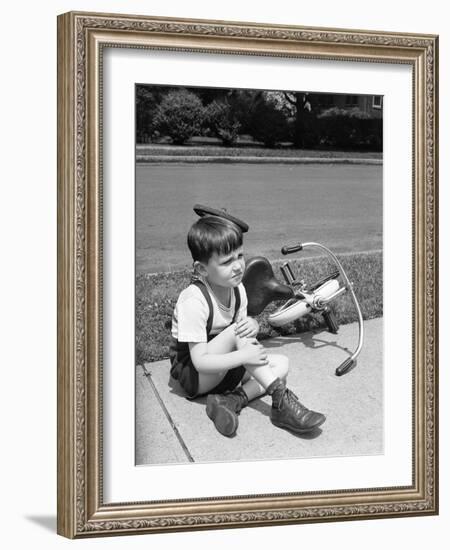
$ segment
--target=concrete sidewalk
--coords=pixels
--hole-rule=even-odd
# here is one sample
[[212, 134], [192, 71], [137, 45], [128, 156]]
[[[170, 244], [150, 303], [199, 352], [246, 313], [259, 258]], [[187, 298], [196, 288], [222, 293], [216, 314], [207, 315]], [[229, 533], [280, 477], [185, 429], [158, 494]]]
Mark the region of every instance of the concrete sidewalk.
[[383, 318], [364, 322], [365, 334], [364, 345], [355, 368], [342, 377], [335, 376], [335, 369], [356, 347], [358, 332], [357, 323], [341, 326], [337, 335], [324, 331], [275, 338], [261, 342], [272, 353], [280, 353], [289, 356], [288, 386], [306, 406], [324, 413], [328, 418], [316, 433], [300, 436], [275, 427], [270, 421], [271, 399], [268, 395], [253, 401], [240, 413], [238, 432], [231, 438], [221, 436], [205, 413], [206, 398], [190, 401], [183, 397], [177, 382], [169, 386], [169, 361], [165, 360], [136, 367], [136, 465], [173, 463], [241, 461], [309, 457], [373, 455], [383, 453]]

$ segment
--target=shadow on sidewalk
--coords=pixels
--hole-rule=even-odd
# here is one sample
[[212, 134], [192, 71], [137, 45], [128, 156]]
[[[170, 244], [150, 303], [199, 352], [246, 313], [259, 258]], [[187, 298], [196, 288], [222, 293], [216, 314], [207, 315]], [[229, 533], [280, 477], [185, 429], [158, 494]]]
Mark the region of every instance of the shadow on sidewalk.
[[326, 347], [333, 347], [348, 352], [352, 352], [348, 347], [339, 345], [335, 339], [331, 341], [323, 339], [317, 337], [317, 335], [324, 332], [322, 329], [316, 332], [309, 332], [295, 335], [279, 336], [274, 338], [260, 341], [265, 348], [277, 348], [282, 347], [287, 343], [298, 343], [302, 344], [308, 348], [315, 349]]

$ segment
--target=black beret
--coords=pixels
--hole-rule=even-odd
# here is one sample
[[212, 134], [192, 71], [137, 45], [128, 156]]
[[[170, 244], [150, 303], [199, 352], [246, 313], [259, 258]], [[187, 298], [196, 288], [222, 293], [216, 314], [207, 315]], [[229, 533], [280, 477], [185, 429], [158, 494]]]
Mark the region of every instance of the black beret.
[[198, 214], [201, 218], [202, 217], [209, 215], [220, 217], [224, 218], [231, 221], [236, 224], [240, 228], [243, 233], [247, 232], [249, 228], [248, 224], [237, 218], [231, 215], [224, 209], [217, 209], [199, 204], [195, 204], [193, 208], [194, 212]]

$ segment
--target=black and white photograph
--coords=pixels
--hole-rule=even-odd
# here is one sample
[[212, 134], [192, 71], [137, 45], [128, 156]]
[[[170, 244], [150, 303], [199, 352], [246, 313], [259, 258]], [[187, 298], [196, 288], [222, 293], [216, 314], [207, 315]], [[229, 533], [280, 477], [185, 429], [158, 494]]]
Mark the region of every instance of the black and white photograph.
[[380, 455], [384, 452], [383, 359], [383, 96], [310, 90], [281, 90], [157, 85], [143, 82], [135, 85], [135, 462], [137, 466]]
[[58, 407], [57, 530], [67, 538], [341, 522], [438, 514], [437, 227], [438, 35], [432, 34], [340, 28], [143, 15], [67, 12], [58, 17]]

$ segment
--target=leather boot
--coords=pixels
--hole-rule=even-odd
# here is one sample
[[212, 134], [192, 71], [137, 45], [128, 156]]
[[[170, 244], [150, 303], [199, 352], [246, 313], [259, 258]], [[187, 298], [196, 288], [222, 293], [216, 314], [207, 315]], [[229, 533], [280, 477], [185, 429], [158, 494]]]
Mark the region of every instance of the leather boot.
[[326, 416], [321, 413], [310, 410], [299, 401], [296, 394], [286, 387], [285, 382], [279, 378], [273, 381], [265, 391], [272, 396], [271, 421], [275, 426], [300, 434], [309, 432], [315, 429], [325, 422]]
[[238, 416], [243, 408], [248, 404], [248, 398], [243, 388], [239, 387], [232, 391], [228, 391], [223, 394], [208, 394], [206, 404], [206, 413], [210, 419], [214, 422], [216, 428], [222, 435], [230, 437], [235, 433], [238, 427]]

